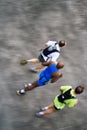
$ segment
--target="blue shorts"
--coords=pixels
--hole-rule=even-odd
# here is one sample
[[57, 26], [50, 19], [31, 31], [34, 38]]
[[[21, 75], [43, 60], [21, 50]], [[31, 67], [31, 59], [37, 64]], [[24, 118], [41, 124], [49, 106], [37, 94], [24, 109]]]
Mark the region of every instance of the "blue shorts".
[[51, 80], [49, 79], [47, 79], [44, 74], [45, 73], [41, 72], [40, 75], [38, 82], [38, 86], [43, 86], [47, 84], [49, 84], [47, 83]]

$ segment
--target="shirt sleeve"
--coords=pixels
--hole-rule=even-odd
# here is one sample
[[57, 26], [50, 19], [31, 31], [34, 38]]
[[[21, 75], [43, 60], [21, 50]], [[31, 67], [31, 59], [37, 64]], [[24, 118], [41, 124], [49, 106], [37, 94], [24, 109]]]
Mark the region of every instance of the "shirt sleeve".
[[52, 61], [57, 63], [57, 59], [59, 58], [60, 54], [60, 53], [55, 52], [50, 54], [47, 56], [52, 58], [51, 59]]
[[50, 46], [54, 45], [52, 46], [54, 46], [56, 42], [57, 41], [53, 41], [49, 40], [49, 41], [45, 43], [45, 45]]
[[73, 87], [71, 86], [61, 86], [60, 89], [63, 93], [64, 92]]
[[71, 99], [71, 100], [68, 104], [69, 109], [70, 108], [72, 108], [78, 103], [78, 99]]

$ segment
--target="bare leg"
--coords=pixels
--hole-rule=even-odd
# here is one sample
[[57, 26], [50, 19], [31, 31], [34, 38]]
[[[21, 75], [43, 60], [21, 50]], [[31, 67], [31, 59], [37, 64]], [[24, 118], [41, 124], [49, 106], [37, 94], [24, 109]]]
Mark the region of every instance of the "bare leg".
[[[44, 117], [50, 114], [51, 114], [58, 111], [58, 110], [57, 110], [54, 108], [54, 104], [53, 103], [48, 106], [46, 106], [46, 109], [44, 109], [44, 111], [40, 111], [40, 112], [36, 113], [36, 115], [37, 117]], [[44, 108], [45, 108], [45, 107]]]
[[[46, 68], [44, 66], [40, 64], [41, 65], [38, 65], [30, 69], [30, 70], [34, 72], [38, 72], [42, 70], [40, 69]], [[32, 59], [26, 61], [32, 63], [40, 63], [39, 59], [35, 58]]]
[[44, 111], [43, 117], [45, 117], [45, 116], [58, 111], [58, 109], [57, 111], [54, 107], [54, 104], [53, 103], [49, 105], [47, 110]]
[[36, 58], [32, 58], [34, 59], [27, 60], [28, 62], [33, 63], [39, 63], [39, 60]]
[[24, 90], [27, 91], [29, 91], [37, 87], [38, 87], [38, 82], [37, 81], [33, 82], [30, 86], [27, 87], [26, 86]]
[[29, 91], [37, 87], [38, 87], [38, 82], [36, 81], [31, 84], [29, 83], [30, 84], [26, 84], [25, 88], [16, 90], [17, 95], [23, 95], [27, 92], [25, 91]]
[[42, 65], [39, 65], [35, 67], [34, 66], [35, 70], [39, 71], [44, 68], [46, 67]]

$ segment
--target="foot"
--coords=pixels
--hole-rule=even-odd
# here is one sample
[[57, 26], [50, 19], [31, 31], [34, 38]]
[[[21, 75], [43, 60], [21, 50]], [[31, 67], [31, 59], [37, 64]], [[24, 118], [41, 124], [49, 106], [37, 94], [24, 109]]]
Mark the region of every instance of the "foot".
[[19, 89], [21, 90], [16, 90], [16, 94], [19, 95], [24, 95], [25, 94], [25, 90], [23, 89]]
[[40, 111], [44, 111], [48, 109], [47, 105], [46, 107], [40, 108]]
[[24, 88], [28, 87], [32, 85], [31, 83], [25, 83], [24, 86]]
[[39, 118], [43, 118], [44, 114], [44, 112], [38, 112], [34, 115]]
[[22, 65], [26, 65], [28, 62], [28, 61], [24, 59], [20, 61], [21, 66]]
[[33, 67], [29, 69], [31, 72], [37, 73], [40, 72]]

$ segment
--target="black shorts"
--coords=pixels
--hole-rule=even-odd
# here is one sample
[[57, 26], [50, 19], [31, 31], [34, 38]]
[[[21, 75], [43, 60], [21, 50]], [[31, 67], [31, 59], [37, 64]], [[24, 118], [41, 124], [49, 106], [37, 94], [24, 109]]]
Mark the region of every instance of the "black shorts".
[[62, 110], [60, 109], [56, 108], [54, 104], [55, 111], [56, 110]]
[[43, 56], [40, 54], [38, 57], [39, 61], [42, 62], [46, 62]]

